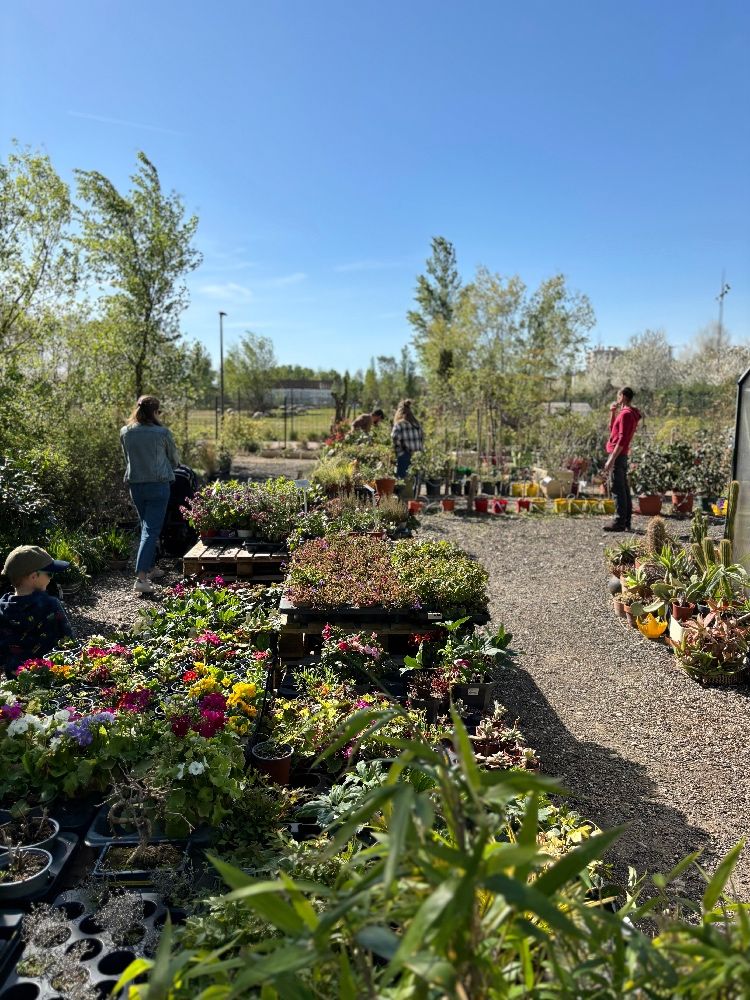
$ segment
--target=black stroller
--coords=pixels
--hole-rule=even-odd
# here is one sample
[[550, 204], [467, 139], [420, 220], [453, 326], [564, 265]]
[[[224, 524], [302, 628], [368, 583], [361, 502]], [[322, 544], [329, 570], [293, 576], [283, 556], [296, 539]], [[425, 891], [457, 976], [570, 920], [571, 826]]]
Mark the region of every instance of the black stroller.
[[170, 498], [161, 534], [159, 547], [162, 554], [174, 557], [182, 557], [198, 539], [198, 535], [185, 520], [180, 509], [196, 492], [198, 481], [195, 473], [189, 466], [181, 465], [175, 469], [175, 479], [170, 486]]

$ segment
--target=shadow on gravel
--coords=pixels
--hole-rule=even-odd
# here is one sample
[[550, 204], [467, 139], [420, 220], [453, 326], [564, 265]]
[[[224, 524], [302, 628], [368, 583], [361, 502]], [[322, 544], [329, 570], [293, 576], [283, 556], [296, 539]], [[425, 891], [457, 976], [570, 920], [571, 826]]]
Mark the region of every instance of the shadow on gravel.
[[[497, 680], [497, 696], [508, 711], [509, 722], [517, 718], [530, 746], [537, 750], [544, 772], [558, 779], [570, 794], [565, 798], [584, 816], [605, 830], [626, 824], [626, 828], [611, 850], [608, 858], [613, 865], [616, 878], [624, 883], [630, 864], [640, 873], [669, 872], [686, 854], [710, 847], [711, 839], [706, 832], [689, 824], [681, 812], [655, 799], [659, 789], [642, 766], [595, 742], [576, 739], [564, 725], [533, 679], [525, 670], [518, 668], [509, 671]], [[683, 877], [679, 887], [692, 898], [699, 898], [706, 886], [698, 872], [693, 869]]]

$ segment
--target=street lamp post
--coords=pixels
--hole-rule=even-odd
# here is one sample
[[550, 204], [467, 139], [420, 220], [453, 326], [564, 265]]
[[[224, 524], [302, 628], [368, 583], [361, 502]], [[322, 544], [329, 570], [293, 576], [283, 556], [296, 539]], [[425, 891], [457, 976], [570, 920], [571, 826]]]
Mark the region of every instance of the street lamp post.
[[223, 311], [219, 311], [220, 327], [220, 412], [222, 421], [223, 421], [224, 411], [224, 363], [223, 340], [223, 319], [227, 314]]

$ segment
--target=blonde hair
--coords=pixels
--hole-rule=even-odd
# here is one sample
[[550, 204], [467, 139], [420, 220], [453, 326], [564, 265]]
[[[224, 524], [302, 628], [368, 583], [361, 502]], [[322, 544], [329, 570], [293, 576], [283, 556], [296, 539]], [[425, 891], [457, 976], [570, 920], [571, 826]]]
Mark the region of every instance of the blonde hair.
[[412, 411], [412, 399], [404, 399], [399, 402], [393, 418], [393, 425], [405, 421], [416, 427], [420, 427], [419, 423]]
[[144, 395], [139, 398], [128, 420], [128, 426], [132, 426], [137, 424], [144, 425], [154, 425], [161, 426], [161, 423], [156, 416], [160, 409], [160, 402], [157, 397], [149, 395]]

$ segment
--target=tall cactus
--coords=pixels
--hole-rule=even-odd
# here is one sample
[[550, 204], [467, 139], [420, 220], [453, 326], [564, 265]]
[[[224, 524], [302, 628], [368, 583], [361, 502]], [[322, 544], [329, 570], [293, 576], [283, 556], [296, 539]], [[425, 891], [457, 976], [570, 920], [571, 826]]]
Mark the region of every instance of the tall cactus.
[[702, 545], [702, 550], [706, 568], [711, 565], [716, 563], [716, 549], [713, 541], [709, 538], [704, 538]]
[[705, 552], [702, 544], [695, 542], [690, 545], [690, 552], [691, 560], [696, 567], [705, 573], [708, 567], [708, 565]]
[[671, 540], [664, 521], [660, 516], [656, 516], [650, 519], [646, 530], [645, 545], [647, 552], [651, 557], [659, 554], [664, 546]]
[[705, 515], [701, 509], [697, 509], [694, 513], [691, 523], [690, 534], [690, 542], [695, 543], [702, 544], [704, 538], [707, 537], [707, 521]]
[[732, 563], [732, 542], [726, 538], [720, 541], [719, 546], [719, 562], [724, 567], [729, 567]]
[[727, 493], [727, 497], [726, 516], [724, 530], [724, 538], [733, 543], [734, 537], [734, 532], [740, 488], [739, 481], [733, 480], [729, 485]]

